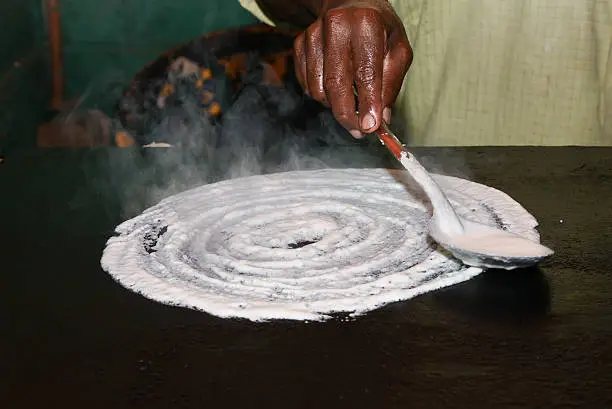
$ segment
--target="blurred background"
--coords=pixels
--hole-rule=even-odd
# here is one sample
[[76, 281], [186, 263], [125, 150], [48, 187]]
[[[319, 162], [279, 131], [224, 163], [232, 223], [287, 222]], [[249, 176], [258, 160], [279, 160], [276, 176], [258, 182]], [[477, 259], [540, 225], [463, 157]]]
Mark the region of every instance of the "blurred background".
[[215, 0], [5, 0], [0, 3], [0, 24], [3, 28], [4, 35], [0, 37], [0, 153], [13, 149], [49, 145], [83, 145], [83, 140], [59, 141], [58, 130], [40, 128], [60, 115], [75, 111], [98, 110], [111, 117], [116, 113], [118, 98], [137, 72], [165, 52], [209, 32], [256, 23], [254, 17], [241, 7], [238, 1]]

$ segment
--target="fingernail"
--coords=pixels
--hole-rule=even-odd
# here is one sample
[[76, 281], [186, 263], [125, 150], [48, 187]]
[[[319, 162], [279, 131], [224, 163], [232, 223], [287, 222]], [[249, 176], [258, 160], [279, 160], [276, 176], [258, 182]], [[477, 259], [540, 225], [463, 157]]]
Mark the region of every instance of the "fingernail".
[[358, 130], [350, 130], [349, 132], [353, 137], [357, 139], [361, 139], [363, 136], [362, 132]]
[[363, 117], [362, 121], [361, 126], [363, 130], [369, 130], [374, 127], [376, 123], [375, 119], [372, 114], [368, 113]]
[[384, 108], [383, 113], [383, 117], [384, 121], [388, 124], [390, 124], [392, 111], [391, 110], [391, 109], [387, 107], [388, 108]]

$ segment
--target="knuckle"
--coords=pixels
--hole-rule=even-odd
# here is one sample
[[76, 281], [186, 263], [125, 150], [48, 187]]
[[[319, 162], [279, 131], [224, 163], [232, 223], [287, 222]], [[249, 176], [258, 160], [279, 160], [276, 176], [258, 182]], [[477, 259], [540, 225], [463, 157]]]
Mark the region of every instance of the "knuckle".
[[413, 55], [412, 49], [408, 43], [407, 43], [402, 42], [397, 45], [397, 53], [399, 61], [404, 65], [410, 65], [412, 61]]
[[294, 43], [294, 49], [296, 54], [300, 52], [303, 49], [305, 41], [305, 35], [306, 34], [302, 33], [295, 38]]
[[326, 30], [327, 35], [336, 35], [343, 36], [347, 35], [350, 31], [350, 20], [345, 9], [334, 9], [326, 12], [324, 19]]
[[359, 8], [354, 11], [354, 15], [356, 22], [362, 24], [370, 26], [383, 26], [383, 19], [381, 14], [378, 10], [371, 8]]
[[328, 10], [325, 14], [325, 19], [329, 21], [335, 21], [344, 19], [347, 17], [347, 13], [348, 9], [346, 8], [334, 8], [330, 10]]
[[296, 69], [300, 69], [305, 62], [305, 52], [303, 48], [298, 49], [297, 47], [296, 49], [294, 49], [293, 57], [296, 68]]
[[368, 64], [363, 64], [358, 66], [355, 72], [355, 78], [357, 82], [366, 85], [372, 84], [376, 80], [377, 74], [376, 76], [376, 71], [374, 67]]
[[313, 23], [307, 28], [305, 32], [307, 35], [308, 39], [312, 40], [312, 39], [321, 37], [322, 28], [320, 23]]
[[344, 82], [344, 76], [340, 74], [336, 73], [330, 73], [324, 75], [323, 82], [325, 89], [329, 90], [333, 90], [335, 92], [341, 92]]

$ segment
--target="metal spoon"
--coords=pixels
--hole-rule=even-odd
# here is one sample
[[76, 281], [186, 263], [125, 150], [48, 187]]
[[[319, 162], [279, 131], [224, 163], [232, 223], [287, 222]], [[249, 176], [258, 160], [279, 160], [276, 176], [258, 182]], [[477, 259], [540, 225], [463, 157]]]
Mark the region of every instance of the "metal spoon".
[[552, 250], [538, 243], [496, 227], [468, 220], [457, 215], [448, 199], [438, 185], [426, 170], [389, 129], [384, 120], [382, 125], [375, 133], [378, 138], [401, 163], [423, 190], [430, 200], [433, 208], [433, 214], [429, 226], [429, 233], [431, 237], [454, 256], [465, 264], [477, 267], [511, 269], [531, 266], [552, 255]]

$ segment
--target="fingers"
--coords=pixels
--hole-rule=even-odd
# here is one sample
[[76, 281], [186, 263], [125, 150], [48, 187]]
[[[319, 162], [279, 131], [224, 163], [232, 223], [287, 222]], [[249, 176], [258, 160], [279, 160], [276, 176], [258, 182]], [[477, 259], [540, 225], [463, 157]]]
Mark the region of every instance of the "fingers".
[[321, 20], [318, 20], [307, 29], [307, 34], [305, 39], [306, 57], [306, 81], [311, 97], [327, 106], [327, 99], [324, 87], [323, 74], [324, 67], [323, 36], [323, 25]]
[[[347, 7], [330, 9], [304, 32], [297, 37], [294, 44], [295, 70], [296, 76], [306, 94], [325, 105], [330, 107], [337, 121], [356, 137], [375, 131], [384, 121], [389, 122], [391, 118], [391, 107], [395, 102], [412, 59], [412, 51], [403, 26], [397, 16], [386, 2], [382, 2], [376, 7]], [[357, 88], [358, 98], [356, 104], [353, 86]]]
[[301, 34], [297, 36], [294, 42], [294, 64], [295, 74], [300, 85], [303, 89], [304, 93], [309, 94], [308, 85], [306, 79], [306, 62], [305, 33], [301, 33]]
[[382, 18], [376, 10], [363, 8], [355, 10], [353, 15], [355, 24], [352, 34], [351, 42], [354, 68], [354, 80], [359, 96], [359, 120], [360, 130], [365, 133], [372, 132], [381, 125], [383, 107], [382, 98], [383, 63], [385, 54], [385, 42], [386, 34]]
[[413, 56], [412, 49], [408, 41], [404, 29], [393, 32], [388, 41], [389, 50], [385, 56], [383, 64], [382, 87], [382, 93], [383, 115], [387, 123], [390, 123], [391, 107], [394, 103], [402, 86], [404, 78], [412, 62]]
[[356, 113], [356, 104], [353, 89], [353, 65], [351, 59], [351, 49], [349, 45], [351, 40], [351, 25], [345, 10], [334, 10], [329, 12], [324, 22], [324, 71], [323, 84], [329, 104], [336, 119], [342, 125], [356, 138], [362, 137]]

